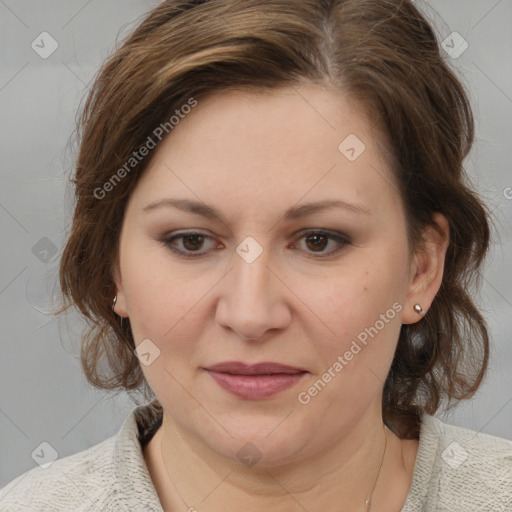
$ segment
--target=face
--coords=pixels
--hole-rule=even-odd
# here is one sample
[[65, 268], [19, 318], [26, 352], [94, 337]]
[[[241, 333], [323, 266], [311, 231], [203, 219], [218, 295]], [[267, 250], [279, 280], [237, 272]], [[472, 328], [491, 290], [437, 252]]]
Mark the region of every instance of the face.
[[[261, 463], [271, 466], [319, 452], [359, 426], [380, 418], [382, 387], [390, 367], [402, 323], [411, 323], [415, 264], [408, 245], [404, 212], [398, 190], [372, 127], [361, 110], [343, 96], [313, 85], [258, 94], [238, 91], [214, 95], [200, 101], [161, 144], [129, 200], [121, 232], [119, 258], [115, 276], [118, 298], [115, 312], [130, 319], [136, 345], [143, 345], [147, 365], [142, 363], [143, 373], [167, 415], [190, 440], [234, 460], [247, 441], [258, 447]], [[273, 362], [294, 367], [303, 373], [266, 377], [232, 377], [206, 370], [216, 364], [235, 361], [247, 363]]]

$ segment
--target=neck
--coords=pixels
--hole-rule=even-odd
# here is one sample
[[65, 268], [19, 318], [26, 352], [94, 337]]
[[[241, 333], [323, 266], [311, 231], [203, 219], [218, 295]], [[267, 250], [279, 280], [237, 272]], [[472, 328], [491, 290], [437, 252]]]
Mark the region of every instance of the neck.
[[[224, 457], [182, 429], [164, 413], [162, 426], [148, 445], [147, 456], [148, 466], [163, 507], [165, 511], [184, 510], [212, 512], [241, 509], [253, 512], [271, 509], [285, 512], [302, 508], [308, 510], [337, 510], [343, 503], [343, 511], [365, 511], [367, 499], [371, 498], [371, 512], [383, 510], [400, 510], [410, 485], [413, 463], [405, 467], [402, 442], [380, 422], [368, 422], [368, 426], [359, 425], [325, 452], [272, 465], [246, 467], [239, 461]], [[393, 495], [393, 506], [389, 501], [389, 485], [394, 485], [398, 492]], [[400, 477], [400, 481], [393, 484], [391, 475]]]

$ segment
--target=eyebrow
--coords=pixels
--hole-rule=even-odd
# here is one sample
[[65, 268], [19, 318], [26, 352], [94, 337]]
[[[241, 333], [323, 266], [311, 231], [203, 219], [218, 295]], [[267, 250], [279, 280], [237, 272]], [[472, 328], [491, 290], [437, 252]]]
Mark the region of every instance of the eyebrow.
[[[306, 203], [299, 206], [295, 206], [288, 209], [284, 214], [283, 218], [286, 220], [295, 220], [323, 211], [335, 208], [341, 208], [354, 213], [372, 215], [371, 211], [362, 205], [338, 200], [325, 200], [323, 201]], [[163, 207], [172, 207], [186, 212], [195, 214], [210, 219], [219, 221], [225, 223], [220, 212], [205, 203], [186, 199], [163, 198], [152, 202], [143, 208], [143, 211], [148, 212]]]

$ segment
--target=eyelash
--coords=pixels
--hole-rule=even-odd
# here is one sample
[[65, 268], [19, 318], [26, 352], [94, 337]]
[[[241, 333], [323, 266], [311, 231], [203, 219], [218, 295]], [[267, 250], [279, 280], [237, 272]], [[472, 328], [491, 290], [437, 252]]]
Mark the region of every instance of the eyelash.
[[[347, 245], [351, 244], [349, 237], [339, 232], [331, 232], [321, 229], [316, 230], [310, 230], [303, 233], [298, 240], [313, 235], [318, 235], [327, 237], [327, 238], [335, 241], [341, 245], [337, 248], [326, 253], [310, 253], [314, 256], [308, 256], [314, 259], [326, 258], [332, 256], [338, 253]], [[204, 240], [213, 238], [201, 232], [193, 231], [189, 231], [176, 234], [159, 240], [164, 246], [174, 253], [182, 257], [191, 259], [201, 257], [205, 255], [205, 253], [183, 251], [175, 248], [171, 245], [175, 240], [187, 238], [187, 237], [197, 235], [204, 237]], [[296, 247], [294, 242], [292, 247]]]

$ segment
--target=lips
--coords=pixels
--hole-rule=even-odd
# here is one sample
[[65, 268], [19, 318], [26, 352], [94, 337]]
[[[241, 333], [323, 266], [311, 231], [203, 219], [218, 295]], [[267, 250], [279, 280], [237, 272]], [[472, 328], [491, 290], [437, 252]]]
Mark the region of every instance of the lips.
[[239, 398], [250, 400], [259, 400], [272, 397], [293, 386], [308, 372], [304, 369], [271, 362], [264, 362], [252, 365], [248, 365], [241, 362], [223, 362], [204, 369], [222, 389]]
[[207, 370], [224, 373], [227, 373], [235, 375], [258, 375], [281, 374], [288, 374], [301, 373], [307, 370], [278, 363], [268, 362], [263, 362], [251, 365], [236, 361], [231, 362], [223, 362], [206, 368]]

